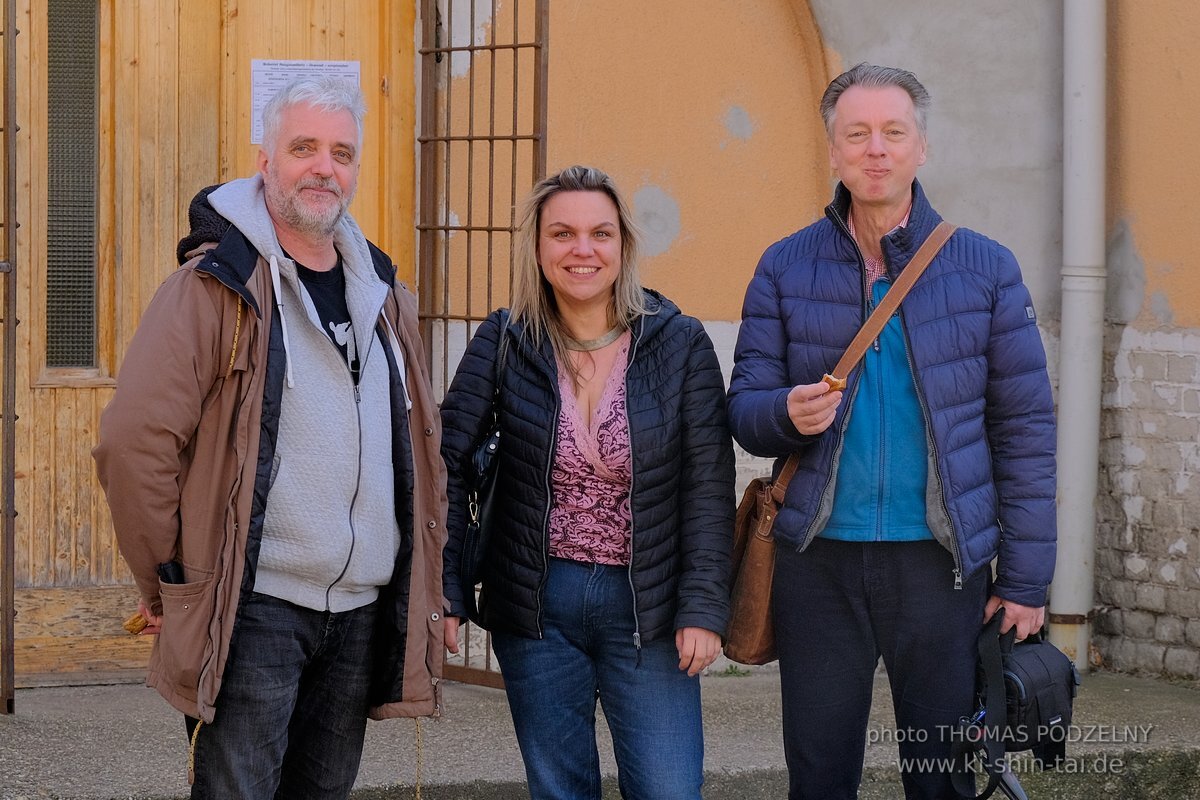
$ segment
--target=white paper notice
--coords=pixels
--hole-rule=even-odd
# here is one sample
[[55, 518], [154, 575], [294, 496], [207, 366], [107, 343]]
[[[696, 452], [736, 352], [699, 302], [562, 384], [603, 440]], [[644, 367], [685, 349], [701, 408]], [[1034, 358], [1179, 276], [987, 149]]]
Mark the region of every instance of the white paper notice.
[[262, 113], [265, 106], [276, 93], [290, 82], [301, 77], [336, 76], [360, 85], [360, 61], [269, 60], [253, 59], [251, 68], [252, 96], [251, 143], [259, 145], [262, 141]]

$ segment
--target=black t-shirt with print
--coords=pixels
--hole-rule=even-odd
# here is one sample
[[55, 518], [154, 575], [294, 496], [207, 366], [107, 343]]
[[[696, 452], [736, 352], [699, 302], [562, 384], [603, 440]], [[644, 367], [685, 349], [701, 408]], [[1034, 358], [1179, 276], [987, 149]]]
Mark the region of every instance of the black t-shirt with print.
[[357, 384], [359, 365], [351, 321], [345, 297], [346, 280], [342, 259], [339, 253], [337, 264], [332, 269], [325, 271], [314, 271], [295, 261], [298, 277], [308, 292], [326, 334], [344, 356]]

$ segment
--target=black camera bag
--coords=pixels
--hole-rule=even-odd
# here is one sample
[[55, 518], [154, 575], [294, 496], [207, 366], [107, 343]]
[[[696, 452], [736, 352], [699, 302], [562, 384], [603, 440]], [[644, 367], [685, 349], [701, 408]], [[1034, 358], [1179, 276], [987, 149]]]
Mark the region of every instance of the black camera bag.
[[1005, 749], [1010, 752], [1032, 750], [1034, 757], [1047, 767], [1058, 767], [1064, 757], [1079, 676], [1072, 661], [1038, 633], [1014, 644], [1015, 628], [999, 637], [1005, 688], [1006, 714]]
[[[1038, 632], [1017, 643], [1015, 627], [1003, 634], [999, 633], [1004, 613], [1001, 608], [984, 627], [976, 641], [979, 657], [977, 687], [978, 709], [973, 717], [963, 717], [955, 742], [956, 767], [951, 777], [956, 789], [963, 797], [984, 799], [998, 789], [1009, 798], [1025, 800], [1024, 791], [1005, 762], [1005, 752], [1031, 750], [1038, 765], [1048, 768], [1060, 767], [1065, 755], [1079, 675], [1072, 661]], [[985, 790], [977, 796], [969, 763], [976, 754], [989, 780]]]

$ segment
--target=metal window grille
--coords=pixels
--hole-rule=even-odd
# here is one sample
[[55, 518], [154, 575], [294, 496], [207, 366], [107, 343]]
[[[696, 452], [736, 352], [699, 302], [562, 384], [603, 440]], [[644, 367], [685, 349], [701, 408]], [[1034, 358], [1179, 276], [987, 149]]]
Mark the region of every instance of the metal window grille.
[[98, 122], [97, 117], [98, 47], [98, 12], [95, 0], [49, 0], [47, 9], [48, 29], [48, 117], [47, 250], [46, 363], [48, 367], [94, 367], [97, 360], [96, 310], [96, 259]]
[[[508, 305], [512, 282], [513, 247], [518, 202], [545, 173], [548, 0], [424, 0], [422, 7], [422, 96], [421, 100], [419, 250], [418, 279], [422, 325], [436, 396], [442, 397], [475, 327], [495, 308]], [[467, 628], [462, 656], [446, 663], [447, 678], [495, 686], [501, 685], [492, 661], [489, 639]]]

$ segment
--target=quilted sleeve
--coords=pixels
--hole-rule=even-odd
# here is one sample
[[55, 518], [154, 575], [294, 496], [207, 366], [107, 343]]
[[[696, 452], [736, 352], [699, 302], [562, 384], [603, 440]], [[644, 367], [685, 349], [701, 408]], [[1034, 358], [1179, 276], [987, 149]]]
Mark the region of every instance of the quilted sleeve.
[[1002, 531], [994, 593], [1015, 602], [1036, 607], [1045, 605], [1047, 589], [1053, 575], [1056, 553], [1056, 424], [1044, 350], [1037, 326], [1032, 300], [1013, 254], [1001, 247], [996, 295], [987, 350], [988, 372], [985, 415]]
[[816, 438], [798, 433], [787, 412], [786, 398], [793, 385], [789, 377], [787, 362], [788, 340], [777, 289], [775, 247], [764, 253], [746, 291], [729, 392], [730, 422], [734, 438], [748, 451], [757, 456], [782, 457], [797, 451]]

